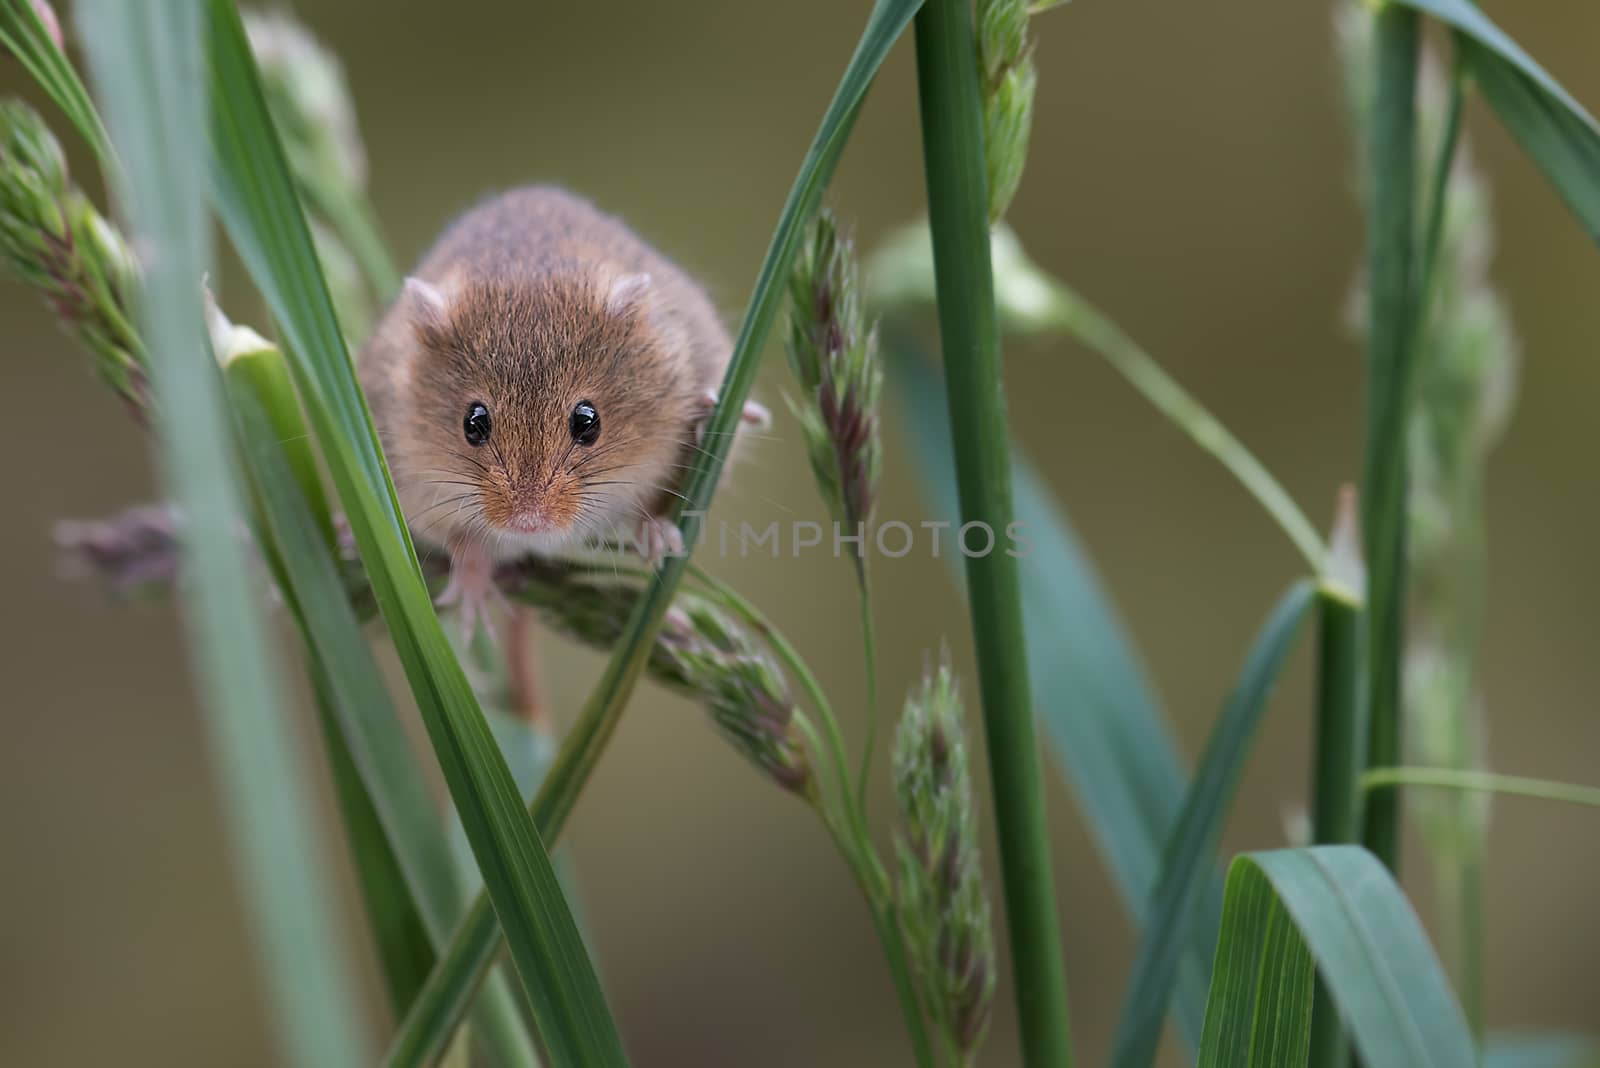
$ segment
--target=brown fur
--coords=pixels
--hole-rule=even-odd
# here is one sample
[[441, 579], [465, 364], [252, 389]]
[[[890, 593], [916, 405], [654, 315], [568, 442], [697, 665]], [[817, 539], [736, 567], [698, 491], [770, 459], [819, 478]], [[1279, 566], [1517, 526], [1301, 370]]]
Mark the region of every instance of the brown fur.
[[[619, 221], [559, 188], [531, 187], [504, 193], [469, 211], [448, 228], [414, 273], [445, 295], [443, 315], [408, 292], [389, 309], [359, 359], [358, 368], [408, 518], [417, 536], [438, 544], [478, 536], [500, 549], [514, 517], [536, 515], [555, 529], [540, 544], [626, 534], [639, 519], [667, 511], [693, 453], [693, 428], [704, 392], [719, 386], [732, 350], [728, 336], [702, 289]], [[574, 444], [567, 420], [580, 400], [592, 401], [600, 414], [601, 434], [592, 447]], [[463, 437], [462, 419], [473, 401], [488, 407], [493, 425], [488, 445], [473, 448]], [[651, 278], [635, 298], [607, 307], [615, 280], [640, 272]]]

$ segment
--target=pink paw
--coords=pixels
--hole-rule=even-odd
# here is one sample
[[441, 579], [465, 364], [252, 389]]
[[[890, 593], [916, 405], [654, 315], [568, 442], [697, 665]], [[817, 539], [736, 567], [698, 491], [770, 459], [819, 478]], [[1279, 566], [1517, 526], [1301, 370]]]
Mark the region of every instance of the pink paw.
[[[770, 429], [771, 424], [771, 413], [764, 405], [752, 400], [746, 400], [741, 413], [741, 424], [760, 430]], [[702, 409], [695, 423], [695, 438], [697, 445], [703, 437], [705, 425], [718, 401], [718, 391], [707, 389], [701, 398]]]
[[654, 567], [659, 567], [666, 558], [684, 556], [684, 541], [681, 531], [671, 520], [661, 517], [653, 517], [640, 524], [638, 546], [641, 556]]
[[463, 550], [453, 553], [450, 579], [435, 601], [437, 607], [455, 609], [459, 617], [463, 642], [467, 647], [473, 643], [479, 624], [492, 639], [496, 636], [491, 610], [503, 609], [506, 605], [503, 597], [493, 583], [493, 560], [481, 550]]

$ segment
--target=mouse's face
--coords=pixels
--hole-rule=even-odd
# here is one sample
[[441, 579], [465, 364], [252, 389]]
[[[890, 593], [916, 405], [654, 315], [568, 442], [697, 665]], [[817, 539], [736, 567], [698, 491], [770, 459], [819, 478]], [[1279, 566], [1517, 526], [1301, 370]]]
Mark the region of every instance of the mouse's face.
[[639, 276], [601, 285], [573, 279], [513, 285], [464, 282], [444, 292], [411, 283], [417, 339], [408, 440], [395, 465], [409, 519], [416, 534], [435, 542], [478, 538], [500, 551], [551, 550], [582, 540], [626, 540], [634, 524], [678, 481], [695, 414], [692, 395], [685, 396], [669, 345], [648, 316], [648, 281]]

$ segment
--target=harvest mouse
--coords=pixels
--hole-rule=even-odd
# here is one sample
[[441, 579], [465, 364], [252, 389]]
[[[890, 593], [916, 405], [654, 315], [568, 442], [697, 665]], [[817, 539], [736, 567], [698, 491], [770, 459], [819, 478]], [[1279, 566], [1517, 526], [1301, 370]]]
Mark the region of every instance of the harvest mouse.
[[[553, 554], [593, 539], [628, 540], [629, 533], [652, 562], [683, 548], [682, 535], [666, 516], [692, 461], [732, 352], [729, 338], [703, 289], [621, 222], [576, 195], [551, 187], [528, 187], [493, 196], [452, 223], [421, 262], [359, 356], [358, 369], [413, 536], [451, 553], [451, 580], [439, 603], [459, 605], [468, 634], [487, 614], [495, 562], [525, 553]], [[765, 408], [746, 404], [744, 422], [766, 423]]]

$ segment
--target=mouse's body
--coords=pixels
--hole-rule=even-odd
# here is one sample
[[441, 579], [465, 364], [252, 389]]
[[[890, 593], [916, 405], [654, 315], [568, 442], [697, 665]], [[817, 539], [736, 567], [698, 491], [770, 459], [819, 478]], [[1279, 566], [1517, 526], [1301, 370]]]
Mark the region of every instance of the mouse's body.
[[[626, 541], [636, 534], [647, 555], [657, 557], [682, 546], [676, 528], [663, 518], [677, 494], [732, 352], [729, 338], [703, 289], [621, 223], [570, 192], [533, 186], [496, 196], [458, 218], [428, 252], [360, 355], [358, 368], [407, 519], [417, 539], [449, 549], [453, 562], [450, 598], [460, 599], [470, 625], [483, 608], [494, 561], [525, 552], [555, 553], [584, 541]], [[764, 416], [758, 406], [750, 406], [749, 420]]]

